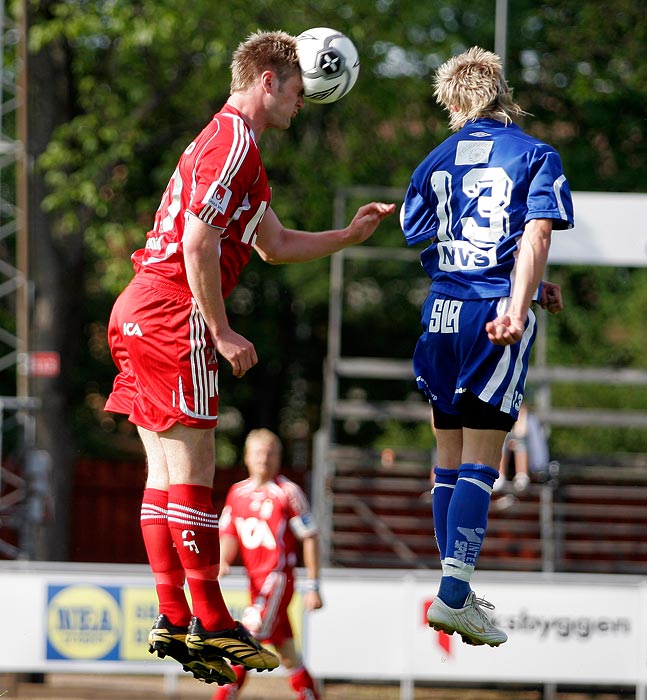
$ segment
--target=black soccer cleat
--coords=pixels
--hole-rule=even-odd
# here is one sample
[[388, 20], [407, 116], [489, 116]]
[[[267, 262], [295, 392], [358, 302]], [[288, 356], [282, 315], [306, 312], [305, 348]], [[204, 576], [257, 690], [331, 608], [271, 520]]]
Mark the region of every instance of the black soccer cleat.
[[258, 641], [252, 637], [246, 628], [238, 621], [234, 629], [213, 632], [205, 630], [197, 616], [191, 619], [186, 638], [186, 645], [191, 653], [195, 653], [204, 661], [210, 661], [215, 658], [222, 657], [228, 658], [232, 663], [241, 665], [248, 669], [254, 669], [260, 671], [266, 670], [271, 671], [279, 666], [279, 660], [277, 656], [260, 645]]
[[217, 658], [207, 661], [203, 660], [200, 656], [190, 653], [186, 645], [187, 627], [171, 625], [165, 615], [161, 614], [156, 620], [149, 634], [148, 640], [150, 654], [156, 654], [160, 658], [171, 657], [180, 663], [184, 671], [190, 673], [197, 679], [206, 683], [216, 683], [220, 685], [225, 685], [236, 681], [236, 676], [233, 670], [223, 658]]

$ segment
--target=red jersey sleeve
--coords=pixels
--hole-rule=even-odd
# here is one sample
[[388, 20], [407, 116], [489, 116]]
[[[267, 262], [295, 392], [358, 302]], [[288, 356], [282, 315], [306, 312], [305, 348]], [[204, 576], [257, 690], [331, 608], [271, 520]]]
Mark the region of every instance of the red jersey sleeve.
[[306, 496], [302, 489], [295, 483], [279, 474], [277, 482], [285, 495], [287, 500], [289, 512], [289, 521], [290, 527], [294, 535], [299, 539], [303, 539], [318, 534], [318, 528], [311, 512], [310, 505]]

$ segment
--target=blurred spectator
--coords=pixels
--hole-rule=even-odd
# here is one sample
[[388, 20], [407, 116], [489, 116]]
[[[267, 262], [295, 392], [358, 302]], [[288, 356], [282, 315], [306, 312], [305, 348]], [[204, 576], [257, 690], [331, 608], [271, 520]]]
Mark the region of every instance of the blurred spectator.
[[533, 479], [533, 475], [546, 472], [550, 459], [548, 445], [543, 426], [537, 416], [529, 409], [528, 405], [524, 403], [521, 408], [517, 422], [507, 436], [503, 446], [500, 470], [500, 477], [495, 485], [494, 490], [499, 491], [503, 488], [507, 481], [511, 479], [513, 490], [518, 493], [522, 493], [526, 490]]

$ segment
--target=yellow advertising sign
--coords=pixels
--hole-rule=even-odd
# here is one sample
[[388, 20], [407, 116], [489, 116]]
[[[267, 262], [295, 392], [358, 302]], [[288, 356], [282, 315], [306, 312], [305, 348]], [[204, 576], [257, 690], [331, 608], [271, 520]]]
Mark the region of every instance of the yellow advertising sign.
[[[47, 638], [47, 659], [90, 660], [152, 661], [157, 658], [148, 653], [148, 634], [158, 614], [158, 603], [155, 588], [146, 586], [100, 586], [88, 584], [50, 585], [48, 589]], [[249, 605], [249, 591], [241, 588], [223, 588], [223, 594], [232, 617], [237, 620], [241, 619], [245, 608]], [[296, 591], [288, 609], [297, 647], [302, 640], [303, 596]]]
[[50, 586], [48, 596], [48, 616], [47, 657], [51, 659], [99, 659], [112, 660], [118, 658], [118, 646], [121, 635], [122, 617], [119, 602], [119, 592], [117, 588], [88, 585], [73, 585], [69, 586]]

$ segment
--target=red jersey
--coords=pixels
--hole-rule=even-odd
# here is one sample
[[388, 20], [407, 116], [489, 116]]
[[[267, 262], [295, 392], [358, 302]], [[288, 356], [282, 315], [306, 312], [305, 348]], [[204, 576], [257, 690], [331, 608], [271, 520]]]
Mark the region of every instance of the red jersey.
[[317, 534], [317, 528], [312, 518], [308, 501], [302, 489], [296, 484], [283, 475], [279, 475], [258, 489], [249, 478], [232, 485], [228, 493], [220, 522], [220, 533], [237, 537], [244, 566], [252, 579], [265, 578], [271, 571], [291, 571], [297, 563], [297, 541]]
[[[148, 234], [145, 248], [137, 250], [132, 257], [136, 272], [149, 271], [165, 277], [183, 286], [188, 286], [183, 255], [182, 242], [186, 218], [191, 213], [216, 229], [224, 229], [221, 240], [221, 270], [223, 295], [227, 297], [237, 283], [241, 271], [249, 260], [259, 224], [271, 201], [271, 192], [253, 132], [236, 109], [226, 104], [183, 153], [164, 193], [155, 217], [154, 227]], [[214, 230], [214, 235], [221, 235], [220, 231]]]

